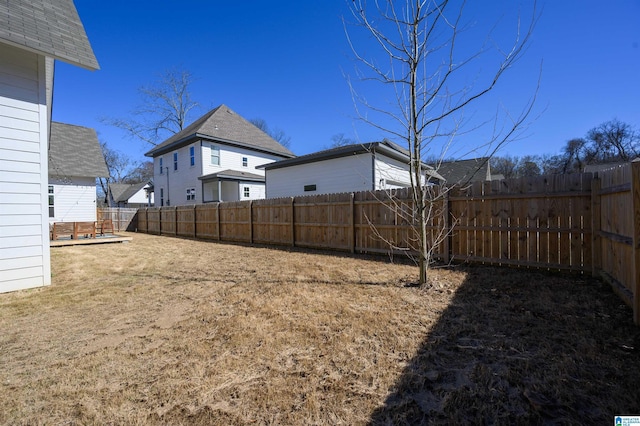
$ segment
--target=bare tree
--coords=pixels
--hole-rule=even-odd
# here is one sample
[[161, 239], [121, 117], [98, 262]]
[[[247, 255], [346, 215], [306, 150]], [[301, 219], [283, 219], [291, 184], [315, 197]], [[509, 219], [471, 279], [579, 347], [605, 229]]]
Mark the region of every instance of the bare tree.
[[106, 123], [122, 129], [132, 137], [154, 146], [171, 135], [179, 132], [187, 125], [191, 112], [200, 105], [191, 98], [190, 86], [194, 78], [189, 71], [181, 70], [168, 70], [160, 75], [159, 79], [149, 86], [144, 86], [138, 89], [142, 103], [131, 112], [131, 118], [103, 118], [102, 121]]
[[287, 135], [282, 129], [278, 128], [270, 128], [266, 121], [261, 118], [253, 118], [248, 121], [267, 134], [279, 143], [286, 148], [290, 149], [291, 143], [291, 137]]
[[331, 142], [330, 148], [335, 148], [343, 146], [351, 145], [357, 143], [354, 139], [346, 137], [344, 133], [340, 133], [333, 135], [331, 138], [332, 144]]
[[104, 200], [105, 205], [107, 202], [108, 190], [110, 183], [125, 183], [129, 184], [153, 180], [153, 162], [149, 161], [144, 161], [136, 164], [132, 159], [121, 152], [109, 147], [106, 141], [100, 141], [100, 145], [109, 174], [109, 176], [104, 178], [102, 177], [98, 178], [98, 198]]
[[[463, 112], [494, 89], [507, 70], [521, 57], [527, 45], [535, 23], [535, 8], [528, 26], [522, 31], [519, 18], [513, 41], [507, 49], [490, 49], [495, 43], [490, 34], [485, 44], [470, 53], [458, 48], [461, 37], [468, 28], [463, 23], [464, 2], [417, 0], [352, 0], [349, 4], [356, 26], [362, 28], [376, 46], [359, 49], [351, 31], [346, 30], [348, 40], [358, 64], [357, 77], [360, 84], [378, 83], [374, 97], [386, 89], [390, 89], [389, 97], [378, 103], [369, 100], [360, 89], [356, 88], [357, 82], [349, 81], [359, 118], [388, 135], [408, 150], [412, 196], [412, 210], [406, 213], [406, 206], [391, 203], [397, 213], [404, 214], [413, 227], [414, 235], [407, 243], [419, 267], [419, 282], [422, 287], [427, 283], [427, 273], [435, 250], [447, 235], [448, 229], [441, 220], [435, 230], [427, 225], [442, 215], [442, 198], [449, 187], [432, 185], [433, 180], [424, 163], [424, 159], [435, 153], [442, 160], [463, 129], [466, 119]], [[494, 116], [491, 120], [494, 129], [491, 137], [479, 145], [490, 155], [515, 136], [532, 110], [535, 94], [518, 115]], [[469, 74], [477, 59], [490, 50], [497, 53], [493, 71], [483, 80], [484, 75], [476, 77], [473, 85], [466, 83], [474, 78]]]

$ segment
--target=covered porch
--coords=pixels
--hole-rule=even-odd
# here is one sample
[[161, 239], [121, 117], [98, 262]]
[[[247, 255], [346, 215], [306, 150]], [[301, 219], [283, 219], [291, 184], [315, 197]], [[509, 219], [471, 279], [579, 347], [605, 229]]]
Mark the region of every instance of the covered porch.
[[220, 172], [210, 174], [198, 177], [202, 184], [202, 203], [245, 200], [264, 198], [265, 177], [257, 174], [232, 170], [225, 170]]

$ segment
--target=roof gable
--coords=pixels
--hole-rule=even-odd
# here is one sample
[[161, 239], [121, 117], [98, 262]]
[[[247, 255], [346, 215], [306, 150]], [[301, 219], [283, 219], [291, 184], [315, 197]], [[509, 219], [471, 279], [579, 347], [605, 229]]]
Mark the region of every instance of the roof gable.
[[444, 177], [447, 183], [463, 185], [474, 182], [491, 180], [491, 177], [489, 165], [489, 157], [481, 157], [472, 159], [443, 162], [436, 167], [438, 173]]
[[0, 41], [76, 65], [93, 70], [100, 69], [77, 11], [72, 0], [11, 0], [0, 3]]
[[145, 155], [152, 157], [163, 154], [184, 145], [191, 143], [197, 139], [206, 139], [268, 153], [279, 155], [287, 158], [294, 157], [293, 153], [264, 132], [224, 105], [220, 106], [208, 112], [178, 133], [172, 136], [146, 153]]
[[113, 183], [109, 184], [109, 191], [111, 192], [111, 196], [116, 203], [121, 202], [126, 202], [133, 196], [150, 183], [147, 182], [142, 182], [138, 183], [130, 184], [125, 184]]
[[105, 161], [95, 130], [90, 128], [55, 122], [51, 122], [51, 128], [49, 154], [49, 176], [59, 176], [108, 177], [109, 173]]

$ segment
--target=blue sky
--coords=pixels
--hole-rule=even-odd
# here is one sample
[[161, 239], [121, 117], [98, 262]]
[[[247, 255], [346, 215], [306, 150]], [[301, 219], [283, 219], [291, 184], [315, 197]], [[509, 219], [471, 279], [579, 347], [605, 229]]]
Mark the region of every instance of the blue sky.
[[[58, 62], [56, 66], [53, 120], [91, 127], [112, 147], [140, 162], [149, 146], [100, 121], [101, 117], [124, 118], [140, 103], [137, 88], [152, 83], [165, 69], [189, 69], [195, 79], [191, 89], [193, 98], [202, 105], [192, 119], [223, 103], [247, 119], [262, 118], [272, 127], [282, 128], [291, 138], [291, 151], [300, 155], [326, 148], [337, 133], [363, 141], [380, 140], [385, 135], [357, 120], [352, 98], [344, 74], [354, 75], [355, 60], [347, 42], [341, 18], [349, 14], [344, 0], [310, 1], [170, 1], [74, 0], [101, 68], [93, 72]], [[589, 129], [614, 117], [640, 128], [640, 0], [584, 1], [538, 1], [538, 8], [542, 13], [525, 56], [511, 69], [495, 92], [466, 113], [470, 118], [504, 105], [516, 115], [533, 94], [542, 62], [542, 76], [536, 104], [525, 137], [506, 146], [499, 153], [515, 155], [557, 153], [568, 139], [584, 136]], [[495, 0], [491, 2], [469, 2], [465, 18], [474, 25], [469, 34], [478, 38], [485, 27], [498, 22], [493, 40], [500, 45], [507, 45], [513, 36], [517, 11], [530, 12], [532, 1]], [[459, 143], [470, 146], [483, 137], [482, 133], [466, 135]], [[488, 60], [477, 63], [478, 70], [491, 67]], [[367, 38], [356, 36], [360, 46], [367, 48]], [[364, 93], [373, 97], [380, 93]]]

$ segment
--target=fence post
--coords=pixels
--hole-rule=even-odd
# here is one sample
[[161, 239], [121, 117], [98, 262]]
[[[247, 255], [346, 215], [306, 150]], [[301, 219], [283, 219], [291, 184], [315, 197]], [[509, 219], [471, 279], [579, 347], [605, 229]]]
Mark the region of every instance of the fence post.
[[178, 236], [178, 217], [177, 210], [178, 206], [174, 206], [174, 235], [177, 236]]
[[601, 229], [601, 215], [602, 211], [601, 202], [601, 181], [597, 173], [594, 173], [591, 186], [591, 204], [592, 224], [591, 222], [592, 236], [591, 240], [592, 248], [592, 275], [597, 276], [602, 268], [602, 246], [600, 233]]
[[631, 164], [631, 189], [633, 212], [633, 234], [632, 238], [633, 246], [632, 266], [633, 274], [633, 305], [634, 323], [640, 326], [640, 161], [634, 160]]
[[356, 238], [355, 214], [355, 193], [352, 192], [350, 198], [350, 252], [355, 254]]
[[218, 241], [221, 241], [221, 228], [220, 209], [220, 202], [218, 202], [216, 206], [216, 210], [217, 226], [217, 236]]
[[443, 260], [446, 264], [450, 264], [450, 252], [451, 238], [452, 232], [450, 222], [449, 190], [445, 189], [440, 189], [446, 191], [444, 195], [444, 207], [443, 205], [444, 224], [443, 224], [445, 231], [443, 245], [443, 252], [444, 250]]
[[197, 238], [197, 216], [196, 218], [197, 208], [196, 210], [197, 205], [195, 204], [194, 203], [193, 220], [193, 237], [196, 238]]
[[253, 208], [253, 202], [251, 199], [249, 202], [249, 240], [250, 244], [253, 244], [253, 223], [252, 216]]
[[291, 197], [291, 243], [292, 247], [295, 247], [295, 197]]
[[164, 207], [160, 207], [159, 211], [158, 212], [159, 228], [158, 226], [159, 231], [159, 235], [162, 235], [162, 214]]

